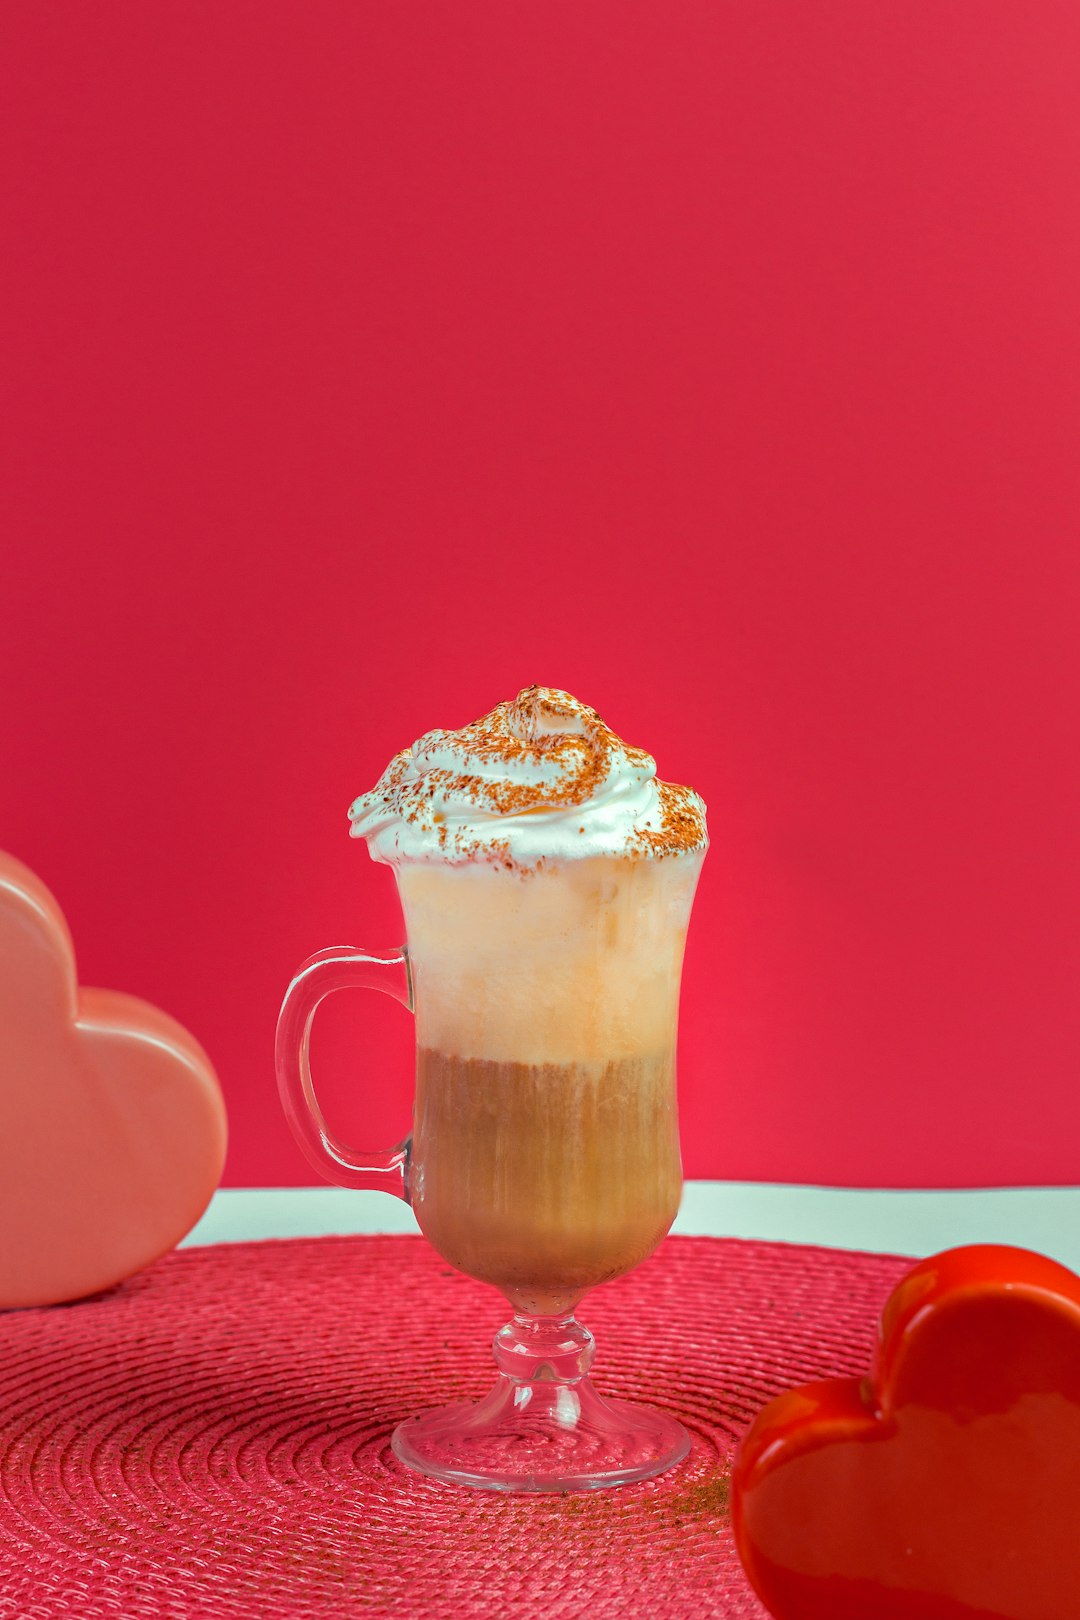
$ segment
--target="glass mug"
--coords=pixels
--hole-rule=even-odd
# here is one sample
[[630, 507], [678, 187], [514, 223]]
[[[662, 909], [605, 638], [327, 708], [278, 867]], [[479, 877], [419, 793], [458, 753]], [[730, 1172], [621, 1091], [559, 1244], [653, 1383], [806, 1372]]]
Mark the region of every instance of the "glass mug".
[[[686, 932], [704, 851], [658, 857], [588, 856], [523, 871], [486, 860], [460, 864], [401, 860], [395, 866], [409, 945], [378, 954], [346, 947], [321, 952], [303, 965], [287, 990], [277, 1026], [276, 1068], [284, 1110], [302, 1150], [326, 1178], [349, 1188], [379, 1188], [410, 1201], [422, 1232], [448, 1264], [501, 1290], [515, 1314], [494, 1340], [498, 1379], [486, 1398], [421, 1414], [397, 1426], [391, 1444], [402, 1463], [443, 1480], [503, 1490], [570, 1490], [620, 1484], [657, 1475], [687, 1455], [689, 1437], [673, 1416], [597, 1394], [587, 1375], [595, 1344], [573, 1313], [586, 1290], [631, 1270], [653, 1252], [674, 1220], [681, 1194], [675, 1063], [679, 991]], [[385, 990], [415, 1012], [418, 1051], [412, 1136], [384, 1153], [357, 1153], [334, 1139], [318, 1107], [309, 1066], [310, 1028], [323, 997], [350, 985]]]

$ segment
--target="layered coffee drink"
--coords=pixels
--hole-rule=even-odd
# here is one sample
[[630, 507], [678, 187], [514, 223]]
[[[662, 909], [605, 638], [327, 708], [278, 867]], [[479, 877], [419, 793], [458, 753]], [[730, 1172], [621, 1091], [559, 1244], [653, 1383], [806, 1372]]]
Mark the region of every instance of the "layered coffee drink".
[[417, 1023], [418, 1062], [409, 1192], [421, 1230], [450, 1265], [498, 1287], [520, 1311], [543, 1316], [569, 1312], [588, 1289], [635, 1267], [656, 1247], [675, 1217], [681, 1190], [675, 1075], [678, 990], [687, 924], [707, 839], [703, 803], [692, 790], [657, 781], [652, 757], [623, 743], [592, 710], [563, 692], [534, 686], [462, 730], [431, 732], [395, 759], [374, 790], [353, 804], [353, 832], [366, 837], [373, 855], [395, 865], [406, 920]]

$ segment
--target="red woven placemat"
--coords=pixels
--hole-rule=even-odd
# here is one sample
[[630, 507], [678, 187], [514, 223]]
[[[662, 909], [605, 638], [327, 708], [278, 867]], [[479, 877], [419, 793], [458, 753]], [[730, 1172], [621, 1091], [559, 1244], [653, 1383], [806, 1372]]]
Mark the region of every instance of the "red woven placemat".
[[489, 1339], [510, 1313], [495, 1292], [452, 1272], [418, 1237], [350, 1237], [220, 1246], [174, 1253], [112, 1293], [74, 1306], [0, 1314], [0, 1615], [26, 1620], [212, 1616], [225, 1620], [395, 1615], [456, 1620], [508, 1614], [559, 1620], [649, 1615], [661, 1620], [763, 1616], [735, 1557], [726, 1504], [726, 1473], [734, 1443], [759, 1404], [790, 1383], [865, 1369], [879, 1307], [907, 1263], [896, 1258], [700, 1238], [669, 1239], [646, 1266], [587, 1297], [580, 1314], [598, 1337], [596, 1383], [603, 1393], [650, 1400], [676, 1413], [693, 1433], [688, 1460], [658, 1481], [590, 1495], [513, 1497], [435, 1483], [405, 1471], [389, 1450], [389, 1432], [401, 1418], [434, 1403], [482, 1393], [492, 1381]]

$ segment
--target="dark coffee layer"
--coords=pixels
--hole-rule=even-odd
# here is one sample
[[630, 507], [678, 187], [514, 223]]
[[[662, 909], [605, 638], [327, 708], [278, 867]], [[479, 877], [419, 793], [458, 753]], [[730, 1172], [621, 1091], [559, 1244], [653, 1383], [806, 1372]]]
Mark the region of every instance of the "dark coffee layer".
[[546, 1313], [570, 1309], [587, 1289], [631, 1269], [651, 1253], [668, 1229], [679, 1205], [681, 1181], [672, 1054], [576, 1064], [530, 1064], [461, 1059], [423, 1048], [419, 1050], [412, 1166], [412, 1200], [421, 1229], [441, 1255], [459, 1270], [499, 1287], [519, 1309]]

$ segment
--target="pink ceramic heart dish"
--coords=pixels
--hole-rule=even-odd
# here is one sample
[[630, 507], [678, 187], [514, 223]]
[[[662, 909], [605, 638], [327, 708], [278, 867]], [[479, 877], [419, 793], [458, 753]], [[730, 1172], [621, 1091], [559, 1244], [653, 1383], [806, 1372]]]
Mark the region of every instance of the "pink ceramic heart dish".
[[12, 857], [0, 852], [0, 1306], [41, 1305], [76, 1299], [109, 1287], [143, 1267], [179, 1242], [203, 1212], [221, 1175], [226, 1139], [226, 1114], [215, 1073], [198, 1043], [174, 1019], [147, 1003], [119, 992], [78, 988], [71, 935], [56, 901], [37, 877]]

